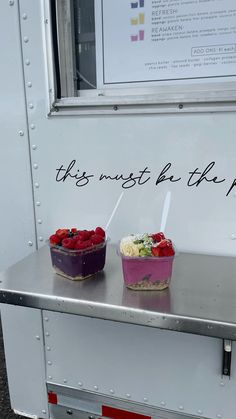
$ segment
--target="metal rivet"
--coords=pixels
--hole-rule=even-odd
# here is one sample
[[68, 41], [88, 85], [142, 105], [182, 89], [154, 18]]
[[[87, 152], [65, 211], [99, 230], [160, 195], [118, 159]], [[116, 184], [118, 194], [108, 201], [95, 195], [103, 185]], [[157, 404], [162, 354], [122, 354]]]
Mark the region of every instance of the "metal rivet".
[[116, 111], [118, 110], [118, 106], [116, 104], [114, 107], [113, 105], [113, 110]]
[[31, 109], [35, 108], [34, 107], [33, 103], [29, 103], [29, 108]]
[[14, 0], [9, 0], [9, 5], [12, 6], [14, 5]]
[[66, 383], [67, 383], [67, 379], [64, 379], [63, 382]]
[[131, 394], [127, 393], [126, 396], [128, 398], [132, 397], [131, 396]]
[[39, 183], [35, 182], [37, 183], [34, 184], [35, 188], [39, 188], [40, 184], [39, 186]]
[[36, 337], [37, 340], [40, 340], [40, 336], [38, 334]]
[[32, 130], [35, 129], [35, 124], [31, 124], [30, 127]]
[[49, 321], [49, 318], [47, 317], [44, 318], [45, 321]]
[[146, 397], [144, 397], [143, 400], [144, 402], [148, 402], [148, 398]]
[[31, 60], [27, 59], [26, 58], [25, 63], [27, 66], [30, 65], [30, 61]]
[[50, 375], [47, 377], [50, 379], [52, 379], [52, 376]]
[[19, 130], [18, 133], [20, 136], [24, 136], [24, 131], [23, 130]]
[[33, 242], [32, 241], [28, 241], [28, 244], [29, 246], [33, 246]]
[[27, 82], [27, 85], [30, 89], [32, 86], [32, 82]]
[[35, 150], [37, 149], [37, 147], [34, 143], [34, 145], [32, 145], [32, 149]]
[[46, 332], [46, 336], [49, 337], [50, 336], [49, 332]]
[[33, 168], [36, 169], [38, 169], [38, 164], [34, 163], [36, 164], [33, 164]]
[[93, 389], [97, 391], [98, 390], [98, 386], [96, 385], [95, 384], [93, 388], [95, 388]]
[[181, 405], [177, 408], [180, 410], [184, 410], [184, 406], [182, 405]]
[[183, 109], [183, 104], [179, 104], [178, 108], [179, 106], [179, 109]]
[[202, 415], [203, 413], [203, 411], [199, 409], [197, 412], [198, 414]]
[[113, 394], [114, 394], [114, 390], [112, 389], [110, 389], [110, 393]]
[[40, 206], [41, 204], [40, 200], [39, 202], [38, 200], [36, 203], [36, 206]]
[[46, 414], [46, 410], [43, 409], [42, 412], [44, 414]]
[[52, 362], [50, 361], [47, 362], [48, 365], [52, 365]]
[[236, 234], [231, 234], [231, 239], [234, 240], [236, 239]]
[[221, 414], [217, 414], [216, 417], [220, 419], [222, 418], [222, 415]]
[[41, 235], [39, 238], [39, 241], [43, 242], [41, 241], [43, 241], [43, 237]]
[[29, 42], [29, 38], [26, 36], [24, 38], [23, 37], [24, 43], [28, 43]]
[[49, 347], [47, 347], [47, 351], [50, 351], [52, 349]]
[[222, 382], [220, 384], [222, 387], [226, 385], [224, 384], [226, 383]]
[[83, 385], [83, 383], [82, 382], [78, 382], [78, 384], [81, 388]]
[[42, 224], [42, 220], [40, 219], [39, 218], [37, 222], [39, 223], [37, 224]]
[[22, 19], [25, 20], [26, 20], [28, 16], [27, 15], [25, 12], [22, 16]]
[[163, 406], [165, 406], [167, 404], [163, 401], [162, 400], [160, 404]]

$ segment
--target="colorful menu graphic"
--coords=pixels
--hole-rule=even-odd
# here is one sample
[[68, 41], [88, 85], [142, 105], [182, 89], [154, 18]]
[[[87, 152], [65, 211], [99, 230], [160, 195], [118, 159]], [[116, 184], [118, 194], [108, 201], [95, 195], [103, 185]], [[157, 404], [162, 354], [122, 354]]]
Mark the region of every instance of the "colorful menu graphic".
[[[103, 49], [101, 53], [103, 57], [103, 85], [120, 83], [147, 82], [177, 81], [193, 79], [228, 77], [232, 80], [236, 75], [236, 0], [211, 0], [207, 1], [197, 0], [192, 1], [178, 0], [101, 0], [102, 4], [101, 11], [101, 20], [103, 39]], [[96, 30], [101, 31], [98, 24]]]
[[[130, 4], [132, 13], [135, 8], [135, 15], [131, 15], [130, 21], [132, 28], [132, 32], [130, 37], [131, 41], [132, 42], [143, 41], [145, 32], [144, 28], [145, 20], [145, 14], [143, 10], [144, 6], [144, 1], [146, 0], [139, 0], [139, 2], [131, 2]], [[140, 9], [142, 10], [140, 12], [139, 8]]]

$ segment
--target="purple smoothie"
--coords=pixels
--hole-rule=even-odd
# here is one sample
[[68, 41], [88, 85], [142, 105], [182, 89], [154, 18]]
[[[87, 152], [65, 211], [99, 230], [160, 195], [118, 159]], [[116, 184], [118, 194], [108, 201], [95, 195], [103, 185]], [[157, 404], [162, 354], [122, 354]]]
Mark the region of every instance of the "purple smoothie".
[[83, 279], [90, 276], [95, 274], [103, 269], [105, 264], [106, 250], [106, 243], [100, 244], [89, 249], [81, 250], [71, 250], [65, 249], [59, 246], [51, 246], [50, 248], [52, 264], [56, 272], [71, 279]]
[[145, 284], [143, 284], [143, 289], [147, 289], [145, 285], [149, 285], [148, 289], [152, 289], [152, 285], [156, 284], [156, 288], [164, 289], [164, 288], [168, 287], [172, 274], [172, 268], [174, 256], [166, 257], [131, 257], [125, 256], [121, 254], [123, 271], [124, 281], [127, 287], [133, 288], [143, 281], [145, 281]]

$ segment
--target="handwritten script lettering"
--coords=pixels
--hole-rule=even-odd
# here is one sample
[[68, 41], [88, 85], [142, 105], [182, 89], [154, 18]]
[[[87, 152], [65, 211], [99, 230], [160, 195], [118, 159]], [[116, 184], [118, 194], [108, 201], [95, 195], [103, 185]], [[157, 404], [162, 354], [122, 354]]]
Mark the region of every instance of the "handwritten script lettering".
[[180, 181], [181, 179], [181, 177], [177, 178], [173, 178], [175, 177], [172, 175], [168, 177], [164, 174], [171, 168], [172, 164], [170, 163], [168, 163], [163, 169], [158, 177], [156, 181], [156, 186], [160, 183], [165, 181], [176, 182]]
[[63, 165], [59, 166], [61, 167], [55, 170], [57, 171], [56, 180], [58, 182], [65, 182], [65, 181], [68, 177], [76, 179], [76, 183], [75, 181], [76, 186], [81, 187], [86, 186], [89, 182], [90, 178], [94, 177], [94, 175], [87, 175], [86, 171], [82, 172], [82, 174], [79, 174], [80, 170], [78, 168], [74, 173], [72, 170], [76, 164], [76, 160], [72, 160], [66, 168], [65, 169]]
[[217, 176], [211, 177], [206, 177], [215, 165], [215, 163], [214, 161], [209, 164], [208, 165], [202, 172], [197, 168], [193, 171], [191, 171], [189, 172], [190, 176], [188, 181], [187, 184], [189, 187], [194, 186], [198, 187], [201, 183], [202, 181], [211, 182], [217, 184], [225, 182], [226, 179], [224, 179], [218, 180], [218, 177]]
[[121, 180], [122, 182], [122, 188], [127, 189], [134, 187], [136, 184], [141, 186], [148, 182], [151, 179], [150, 176], [146, 177], [146, 175], [151, 173], [148, 169], [148, 167], [145, 167], [145, 169], [139, 171], [140, 175], [135, 176], [134, 173], [131, 173], [127, 176], [126, 176], [122, 174], [118, 174], [114, 176], [101, 174], [98, 181], [107, 180], [117, 181]]
[[80, 187], [85, 187], [91, 182], [103, 182], [118, 183], [124, 189], [130, 189], [136, 187], [142, 187], [148, 183], [152, 183], [154, 188], [156, 188], [164, 182], [167, 183], [174, 183], [181, 182], [186, 186], [191, 188], [194, 187], [199, 188], [202, 184], [216, 186], [225, 183], [229, 183], [224, 195], [228, 197], [236, 186], [236, 178], [230, 180], [220, 177], [216, 174], [216, 162], [213, 161], [206, 165], [206, 167], [201, 169], [197, 167], [192, 170], [186, 171], [186, 177], [174, 173], [173, 164], [170, 162], [165, 164], [163, 168], [156, 168], [156, 173], [152, 172], [146, 165], [144, 169], [139, 169], [135, 172], [121, 173], [110, 173], [102, 171], [97, 175], [89, 173], [85, 170], [81, 170], [78, 166], [76, 159], [73, 159], [68, 165], [60, 164], [56, 171], [56, 182], [63, 182], [74, 181], [75, 186]]

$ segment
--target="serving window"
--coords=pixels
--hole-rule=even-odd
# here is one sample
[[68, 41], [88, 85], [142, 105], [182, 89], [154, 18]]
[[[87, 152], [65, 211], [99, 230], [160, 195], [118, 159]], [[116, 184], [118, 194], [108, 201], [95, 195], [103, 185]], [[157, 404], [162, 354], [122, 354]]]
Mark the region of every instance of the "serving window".
[[198, 110], [204, 106], [209, 110], [209, 106], [224, 110], [227, 105], [234, 108], [236, 96], [236, 0], [51, 0], [51, 22], [53, 45], [54, 84], [55, 97], [54, 106], [58, 109], [81, 109], [106, 111], [111, 110], [122, 110], [130, 112], [182, 109]]

